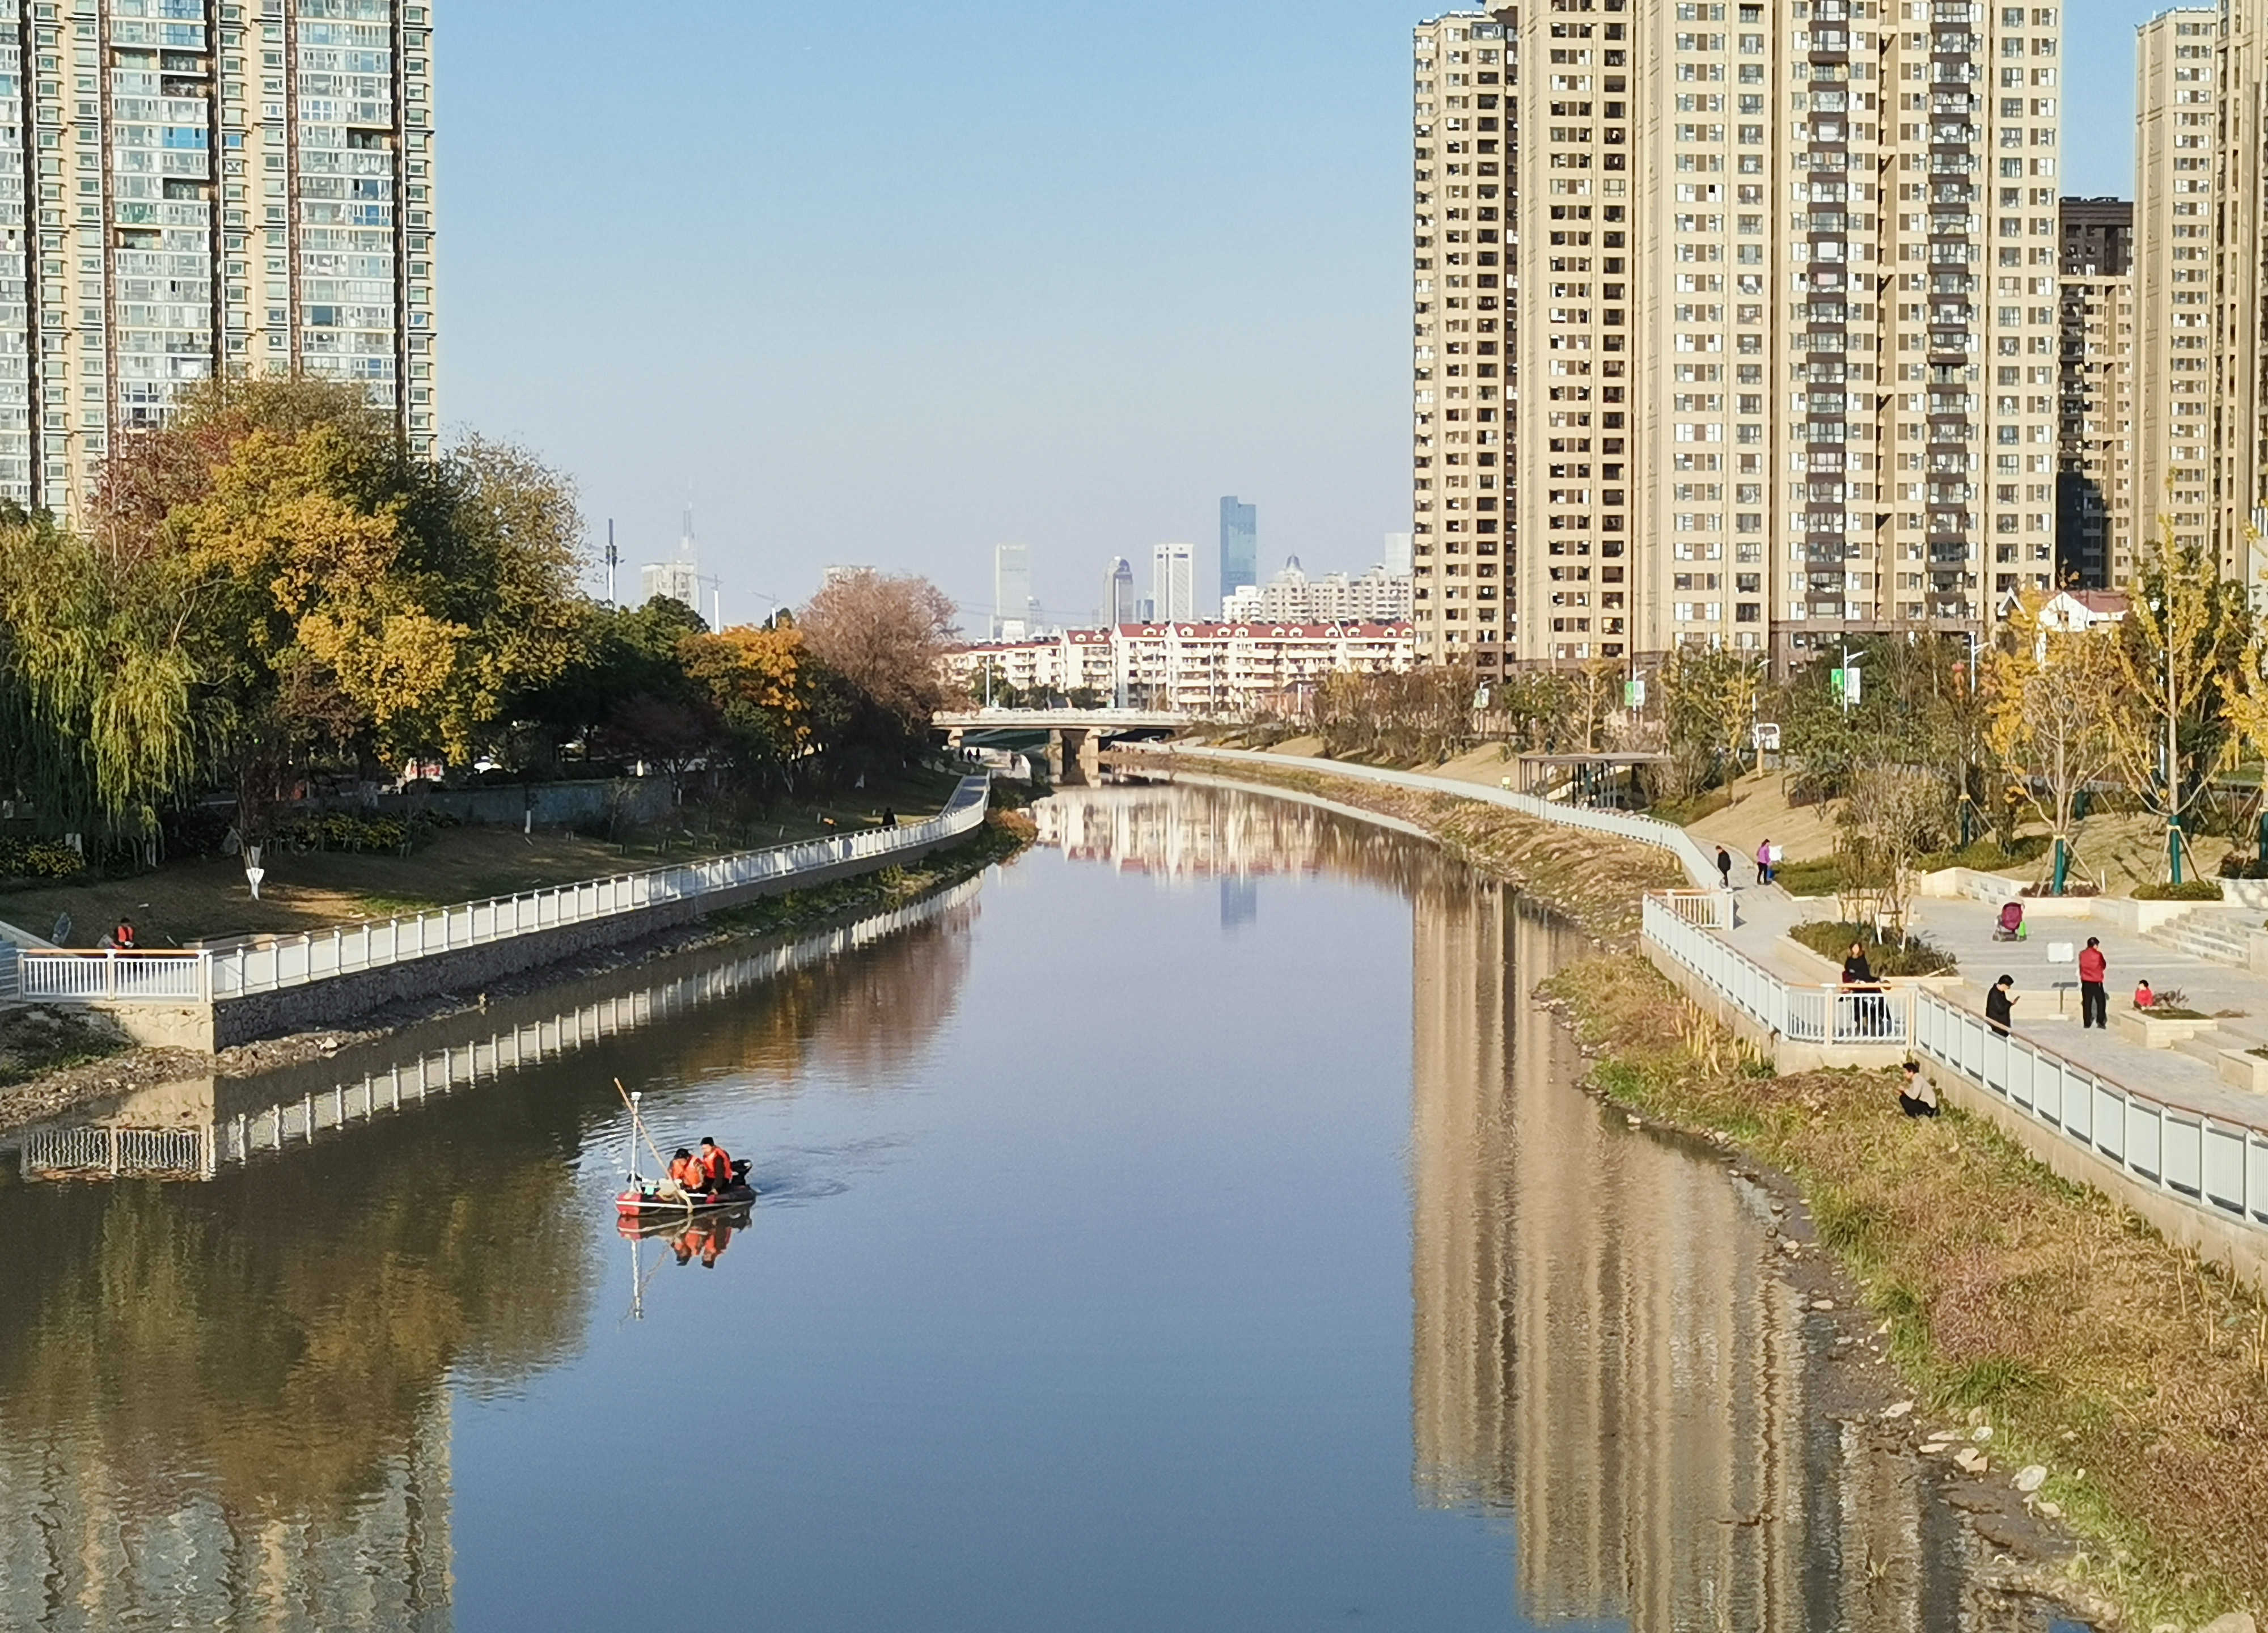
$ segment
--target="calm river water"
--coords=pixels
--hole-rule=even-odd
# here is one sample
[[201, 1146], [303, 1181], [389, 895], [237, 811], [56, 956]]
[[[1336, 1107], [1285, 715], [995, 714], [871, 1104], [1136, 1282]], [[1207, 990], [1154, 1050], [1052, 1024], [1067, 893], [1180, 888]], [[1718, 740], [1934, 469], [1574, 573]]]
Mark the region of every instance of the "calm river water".
[[[1758, 1210], [1718, 1159], [1630, 1129], [1574, 1090], [1580, 1063], [1525, 993], [1572, 945], [1547, 922], [1415, 842], [1260, 797], [1189, 789], [1071, 791], [1042, 808], [1044, 847], [865, 945], [694, 954], [490, 1008], [263, 1081], [180, 1085], [114, 1109], [144, 1166], [211, 1162], [210, 1130], [281, 1129], [284, 1149], [217, 1161], [210, 1177], [65, 1178], [107, 1120], [12, 1142], [0, 1176], [0, 1629], [617, 1629], [651, 1619], [821, 1629], [1491, 1629], [1577, 1622], [1648, 1629], [2046, 1629], [2044, 1614], [1979, 1585], [1953, 1519], [1901, 1460], [1868, 1453], [1828, 1410], [1804, 1313], [1777, 1278]], [[739, 1232], [633, 1243], [610, 1216], [628, 1133], [614, 1078], [642, 1090], [664, 1147], [711, 1134], [753, 1160], [763, 1198]]]

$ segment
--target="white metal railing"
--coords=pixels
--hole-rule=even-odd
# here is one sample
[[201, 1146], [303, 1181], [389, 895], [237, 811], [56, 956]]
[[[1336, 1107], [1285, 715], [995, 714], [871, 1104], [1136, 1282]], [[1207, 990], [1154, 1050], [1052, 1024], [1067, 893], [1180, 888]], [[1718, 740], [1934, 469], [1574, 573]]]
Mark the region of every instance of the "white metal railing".
[[1773, 1033], [1796, 1042], [1843, 1046], [1906, 1047], [1911, 1033], [1910, 992], [1903, 988], [1857, 992], [1837, 986], [1793, 985], [1768, 972], [1725, 941], [1681, 915], [1678, 894], [1648, 893], [1642, 905], [1642, 932], [1646, 939], [1694, 974], [1729, 1004]]
[[198, 953], [135, 952], [29, 951], [19, 954], [18, 996], [27, 1000], [51, 1002], [199, 1003], [206, 1000], [207, 955]]
[[202, 952], [149, 953], [24, 952], [19, 960], [22, 997], [57, 1002], [208, 1003], [297, 986], [569, 925], [598, 920], [931, 845], [968, 832], [983, 820], [990, 779], [981, 776], [963, 778], [942, 812], [922, 821], [747, 851], [664, 868], [439, 908], [430, 912]]
[[1697, 929], [1722, 931], [1731, 927], [1731, 904], [1728, 894], [1719, 890], [1688, 890], [1659, 893], [1660, 900], [1683, 922]]
[[1174, 755], [1270, 765], [1286, 771], [1310, 771], [1469, 798], [1507, 808], [1554, 823], [1609, 834], [1669, 850], [1678, 857], [1695, 886], [1709, 890], [1719, 882], [1712, 860], [1684, 828], [1658, 819], [1631, 813], [1562, 805], [1506, 789], [1451, 778], [1335, 761], [1297, 758], [1254, 751], [1220, 749], [1179, 744], [1158, 745], [1159, 749]]
[[2094, 1151], [2139, 1181], [2195, 1203], [2220, 1216], [2268, 1228], [2268, 1124], [2226, 1118], [2176, 1104], [2110, 1080], [2018, 1035], [1997, 1033], [1980, 1016], [1925, 990], [1915, 997], [1917, 1051], [2003, 1100], [2080, 1147]]

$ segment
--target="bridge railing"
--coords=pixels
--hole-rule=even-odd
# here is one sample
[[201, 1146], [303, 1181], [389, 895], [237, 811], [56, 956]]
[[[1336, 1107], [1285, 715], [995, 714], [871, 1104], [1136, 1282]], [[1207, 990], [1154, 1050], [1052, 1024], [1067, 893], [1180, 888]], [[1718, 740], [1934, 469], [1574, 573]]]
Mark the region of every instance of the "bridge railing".
[[984, 820], [990, 778], [964, 777], [942, 811], [921, 821], [752, 850], [659, 869], [446, 907], [425, 913], [258, 941], [224, 949], [166, 953], [26, 951], [19, 956], [21, 997], [37, 1001], [144, 1004], [208, 1003], [290, 988], [571, 925], [923, 848], [970, 831]]

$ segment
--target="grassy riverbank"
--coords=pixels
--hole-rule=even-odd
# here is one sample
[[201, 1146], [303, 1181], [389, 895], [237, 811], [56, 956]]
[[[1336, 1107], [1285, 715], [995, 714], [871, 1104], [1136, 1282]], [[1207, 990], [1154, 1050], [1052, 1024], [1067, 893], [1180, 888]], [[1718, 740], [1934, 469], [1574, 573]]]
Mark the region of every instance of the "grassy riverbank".
[[1994, 1433], [1983, 1449], [1999, 1475], [2036, 1463], [2048, 1472], [2039, 1494], [2088, 1544], [2073, 1574], [2086, 1589], [2123, 1607], [2129, 1625], [2196, 1627], [2235, 1607], [2268, 1610], [2268, 1306], [2095, 1192], [2060, 1181], [1988, 1124], [1950, 1111], [1938, 1120], [1909, 1120], [1897, 1110], [1896, 1074], [1841, 1071], [1771, 1076], [1637, 953], [1585, 960], [1543, 983], [1598, 1058], [1592, 1084], [1606, 1096], [1655, 1118], [1724, 1136], [1802, 1188], [1822, 1242], [1845, 1262], [1889, 1328], [1892, 1357], [1931, 1411], [1983, 1414]]
[[931, 892], [954, 885], [1018, 854], [1034, 841], [1037, 828], [1023, 811], [995, 808], [974, 834], [954, 845], [932, 853], [909, 866], [887, 868], [807, 889], [761, 899], [746, 906], [710, 915], [706, 922], [712, 929], [736, 937], [772, 934], [799, 930], [835, 919], [890, 911]]
[[[461, 997], [409, 1004], [348, 1027], [335, 1027], [240, 1046], [215, 1058], [185, 1050], [136, 1048], [99, 1017], [45, 1006], [0, 1011], [0, 1131], [58, 1116], [77, 1106], [217, 1067], [221, 1077], [250, 1077], [465, 1006]], [[494, 995], [532, 989], [559, 981], [592, 976], [624, 965], [733, 941], [788, 934], [894, 908], [971, 877], [1027, 848], [1035, 835], [1035, 824], [1021, 810], [994, 809], [976, 832], [914, 863], [763, 899], [643, 942], [596, 951], [565, 966], [538, 967], [490, 985]]]
[[[1186, 769], [1223, 780], [1283, 788], [1415, 824], [1436, 836], [1453, 854], [1511, 883], [1603, 941], [1627, 941], [1637, 932], [1643, 892], [1682, 886], [1689, 883], [1678, 861], [1660, 848], [1538, 820], [1504, 808], [1453, 796], [1402, 789], [1340, 776], [1247, 761], [1189, 761]], [[1147, 769], [1160, 758], [1146, 754], [1134, 768]]]

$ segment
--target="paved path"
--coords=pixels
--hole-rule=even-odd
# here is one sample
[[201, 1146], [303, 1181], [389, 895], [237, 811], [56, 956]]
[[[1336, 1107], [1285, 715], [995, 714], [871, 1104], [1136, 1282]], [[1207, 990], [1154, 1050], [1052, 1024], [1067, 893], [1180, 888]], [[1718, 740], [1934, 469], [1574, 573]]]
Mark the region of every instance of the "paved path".
[[[2075, 966], [2050, 962], [2051, 946], [2068, 941], [2075, 953], [2091, 934], [2100, 938], [2108, 960], [2111, 1006], [2129, 1004], [2134, 982], [2146, 976], [2157, 989], [2180, 988], [2196, 1010], [2239, 1010], [2242, 1018], [2224, 1020], [2211, 1048], [2247, 1048], [2268, 1042], [2268, 979], [2181, 953], [2094, 919], [2035, 918], [2028, 941], [1994, 942], [1997, 908], [1978, 901], [1930, 900], [1914, 903], [1914, 927], [1955, 956], [1965, 986], [1947, 995], [1955, 1003], [1981, 1013], [1985, 989], [2003, 973], [2016, 977], [2016, 1033], [2092, 1071], [2215, 1117], [2268, 1127], [2268, 1097], [2223, 1082], [2215, 1065], [2183, 1051], [2147, 1049], [2110, 1031], [2080, 1027]], [[1820, 967], [1805, 961], [1786, 938], [1793, 924], [1833, 916], [1832, 899], [1793, 899], [1779, 887], [1749, 885], [1735, 890], [1735, 925], [1727, 938], [1752, 959], [1786, 979], [1815, 985], [1825, 978]]]

